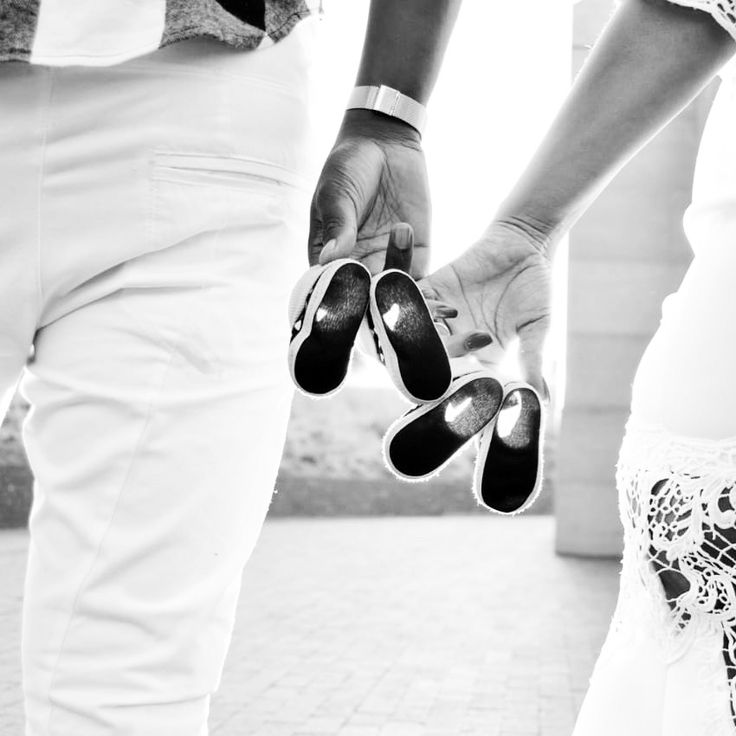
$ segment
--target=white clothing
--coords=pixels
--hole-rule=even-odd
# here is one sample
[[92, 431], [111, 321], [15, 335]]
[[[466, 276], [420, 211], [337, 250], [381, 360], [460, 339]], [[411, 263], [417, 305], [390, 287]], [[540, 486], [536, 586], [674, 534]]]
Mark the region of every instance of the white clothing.
[[35, 480], [23, 617], [22, 660], [28, 736], [205, 736], [210, 695], [217, 689], [231, 634], [241, 576], [266, 514], [281, 453], [292, 393], [287, 368], [286, 312], [290, 288], [306, 263], [307, 220], [313, 167], [308, 159], [307, 68], [314, 29], [308, 20], [278, 44], [252, 54], [240, 52], [210, 40], [185, 41], [135, 61], [103, 69], [0, 64], [0, 201], [0, 409], [3, 413], [33, 348], [20, 388], [32, 406], [22, 432]]
[[17, 61], [50, 66], [103, 66], [117, 64], [149, 53], [172, 43], [193, 38], [213, 38], [238, 48], [250, 50], [267, 47], [285, 38], [300, 21], [321, 8], [321, 0], [262, 0], [258, 3], [238, 0], [87, 0], [6, 0], [0, 3], [0, 62]]
[[695, 256], [679, 290], [665, 300], [661, 325], [645, 352], [635, 378], [631, 414], [618, 465], [619, 505], [626, 538], [619, 600], [610, 631], [597, 664], [573, 736], [736, 736], [736, 421], [736, 186], [736, 79], [732, 66], [723, 80], [707, 124], [699, 155], [691, 205], [684, 222]]
[[165, 0], [88, 0], [42, 0], [39, 6], [36, 30], [31, 50], [30, 63], [45, 65], [105, 65], [121, 63], [135, 57], [152, 52], [158, 48], [165, 29], [166, 4]]
[[696, 9], [709, 13], [716, 21], [736, 39], [736, 0], [668, 0], [668, 1], [679, 5]]

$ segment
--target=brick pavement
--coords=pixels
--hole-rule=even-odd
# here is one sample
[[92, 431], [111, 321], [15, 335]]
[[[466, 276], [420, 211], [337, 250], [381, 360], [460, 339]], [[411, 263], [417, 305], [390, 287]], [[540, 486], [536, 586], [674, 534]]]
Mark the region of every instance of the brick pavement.
[[[617, 562], [560, 558], [552, 554], [553, 518], [450, 517], [273, 520], [269, 522], [245, 575], [237, 625], [220, 691], [213, 701], [211, 719], [211, 736], [568, 736], [613, 607], [618, 574]], [[18, 620], [27, 536], [23, 531], [0, 532], [0, 734], [21, 736], [22, 710], [18, 680]]]

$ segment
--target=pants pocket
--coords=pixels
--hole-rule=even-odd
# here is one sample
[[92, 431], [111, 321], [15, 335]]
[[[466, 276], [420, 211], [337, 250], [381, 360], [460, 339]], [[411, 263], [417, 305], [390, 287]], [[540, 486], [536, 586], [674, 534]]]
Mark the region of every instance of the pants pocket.
[[147, 309], [137, 311], [137, 317], [149, 321], [150, 333], [194, 357], [209, 370], [239, 370], [256, 356], [267, 364], [289, 341], [279, 328], [285, 320], [288, 291], [306, 261], [309, 194], [298, 173], [274, 163], [243, 156], [224, 156], [210, 153], [158, 152], [153, 155], [150, 174], [151, 198], [148, 227], [151, 242], [148, 254], [125, 264], [125, 286], [145, 290]]

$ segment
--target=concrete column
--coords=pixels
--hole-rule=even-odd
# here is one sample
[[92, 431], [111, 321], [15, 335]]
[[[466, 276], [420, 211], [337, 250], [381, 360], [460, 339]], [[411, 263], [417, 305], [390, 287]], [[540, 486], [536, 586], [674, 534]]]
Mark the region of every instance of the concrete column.
[[[690, 200], [693, 168], [702, 127], [714, 91], [710, 89], [675, 120], [624, 169], [572, 231], [570, 239], [567, 335], [566, 401], [562, 417], [554, 482], [557, 525], [556, 548], [559, 553], [592, 556], [619, 556], [622, 544], [614, 477], [615, 465], [628, 411], [633, 376], [642, 353], [659, 323], [661, 300], [677, 288], [692, 255], [682, 229], [682, 215]], [[574, 22], [574, 65], [577, 72], [613, 8], [613, 0], [586, 0], [576, 7]]]

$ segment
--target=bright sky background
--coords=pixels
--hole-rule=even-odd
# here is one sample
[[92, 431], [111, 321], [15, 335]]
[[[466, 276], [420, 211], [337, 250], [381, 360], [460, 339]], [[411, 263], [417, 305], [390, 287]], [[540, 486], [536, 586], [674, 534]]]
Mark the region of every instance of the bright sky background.
[[[433, 202], [433, 267], [438, 267], [469, 245], [481, 234], [543, 135], [570, 83], [572, 44], [572, 2], [563, 0], [465, 0], [429, 108], [429, 119], [423, 141], [427, 157]], [[348, 95], [353, 86], [369, 4], [368, 0], [324, 0], [325, 13], [320, 25], [320, 48], [315, 65], [318, 127], [320, 132], [320, 152], [326, 154], [334, 137]], [[556, 354], [561, 354], [563, 345], [557, 340]], [[556, 314], [565, 315], [560, 305]]]

